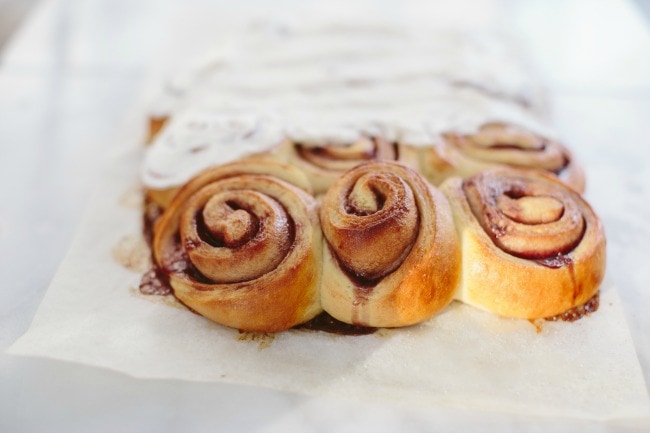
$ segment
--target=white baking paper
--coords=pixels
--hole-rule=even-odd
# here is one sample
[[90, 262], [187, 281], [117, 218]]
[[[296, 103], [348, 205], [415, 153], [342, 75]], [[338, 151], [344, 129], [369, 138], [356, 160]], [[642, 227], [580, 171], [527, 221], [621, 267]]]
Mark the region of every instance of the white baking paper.
[[529, 321], [502, 319], [456, 302], [427, 323], [405, 329], [383, 330], [368, 336], [343, 336], [297, 329], [274, 335], [248, 334], [222, 327], [186, 310], [170, 297], [142, 296], [137, 289], [141, 275], [115, 260], [117, 252], [132, 251], [134, 257], [119, 259], [137, 271], [147, 266], [142, 262], [141, 223], [137, 178], [141, 151], [126, 151], [113, 160], [93, 197], [73, 245], [55, 277], [28, 332], [7, 350], [12, 354], [50, 358], [112, 369], [138, 378], [240, 383], [302, 393], [406, 404], [449, 406], [541, 415], [601, 419], [644, 416], [648, 409], [648, 396], [617, 292], [611, 281], [603, 285], [599, 312], [573, 323], [544, 322], [540, 333]]

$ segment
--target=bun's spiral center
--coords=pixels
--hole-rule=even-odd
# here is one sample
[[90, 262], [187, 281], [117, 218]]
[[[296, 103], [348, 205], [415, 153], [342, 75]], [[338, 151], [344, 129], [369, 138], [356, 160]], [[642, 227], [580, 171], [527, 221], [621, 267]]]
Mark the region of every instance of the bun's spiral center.
[[353, 214], [361, 216], [365, 216], [373, 214], [383, 208], [387, 195], [392, 195], [396, 193], [395, 186], [389, 183], [384, 179], [373, 179], [366, 176], [359, 179], [348, 196], [348, 200], [346, 209], [349, 214]]
[[563, 213], [564, 209], [562, 202], [552, 197], [542, 196], [534, 196], [530, 197], [512, 198], [507, 195], [500, 195], [497, 200], [497, 205], [505, 215], [514, 221], [531, 225], [548, 223], [559, 220]]
[[516, 126], [497, 122], [484, 124], [476, 133], [466, 135], [454, 133], [449, 133], [445, 135], [446, 140], [458, 149], [462, 154], [475, 160], [490, 164], [500, 164], [517, 167], [541, 169], [557, 173], [561, 172], [569, 162], [568, 154], [564, 147], [559, 143]]
[[473, 213], [477, 220], [496, 245], [510, 254], [527, 259], [545, 259], [570, 252], [580, 241], [584, 234], [586, 224], [580, 209], [570, 191], [550, 182], [535, 182], [524, 177], [510, 176], [496, 176], [488, 172], [476, 176], [464, 183], [464, 190]]
[[323, 229], [326, 236], [341, 263], [353, 274], [366, 280], [375, 280], [389, 274], [399, 267], [412, 248], [419, 231], [419, 209], [412, 190], [408, 184], [398, 176], [389, 172], [370, 172], [353, 179], [346, 178], [346, 187], [342, 188], [336, 193], [332, 191], [325, 197], [323, 207]]
[[302, 158], [315, 166], [325, 169], [343, 172], [352, 168], [362, 162], [378, 159], [379, 160], [396, 160], [398, 156], [395, 145], [381, 138], [367, 137], [362, 137], [352, 143], [347, 145], [327, 145], [315, 147], [306, 146], [301, 144], [296, 144], [296, 151]]
[[273, 197], [259, 191], [236, 188], [228, 180], [201, 189], [190, 200], [181, 217], [180, 232], [182, 244], [192, 264], [205, 276], [216, 283], [234, 283], [252, 280], [272, 271], [283, 261], [290, 249], [294, 239], [294, 226], [284, 207]]
[[258, 229], [259, 222], [252, 214], [245, 210], [240, 208], [238, 204], [234, 202], [224, 202], [218, 197], [214, 197], [208, 201], [203, 211], [203, 218], [206, 228], [214, 238], [220, 240], [226, 246], [230, 248], [235, 248], [240, 246], [250, 240]]

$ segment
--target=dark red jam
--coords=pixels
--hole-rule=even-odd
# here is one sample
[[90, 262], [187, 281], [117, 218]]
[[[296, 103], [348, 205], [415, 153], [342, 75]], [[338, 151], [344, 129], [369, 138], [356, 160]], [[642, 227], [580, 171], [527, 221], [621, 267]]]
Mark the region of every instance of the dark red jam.
[[377, 331], [377, 328], [352, 325], [339, 321], [327, 313], [323, 312], [309, 321], [295, 327], [293, 329], [304, 329], [316, 331], [321, 331], [341, 335], [366, 335], [371, 334]]

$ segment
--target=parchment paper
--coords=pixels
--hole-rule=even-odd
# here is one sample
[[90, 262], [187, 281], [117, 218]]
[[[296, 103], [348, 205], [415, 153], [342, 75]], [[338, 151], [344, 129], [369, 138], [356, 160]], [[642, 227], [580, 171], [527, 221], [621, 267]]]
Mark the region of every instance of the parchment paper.
[[169, 378], [196, 381], [242, 383], [301, 393], [423, 405], [441, 405], [542, 415], [602, 419], [645, 416], [648, 409], [648, 396], [615, 286], [609, 281], [602, 286], [600, 311], [573, 323], [543, 323], [540, 333], [529, 321], [502, 319], [456, 302], [427, 323], [405, 329], [383, 330], [369, 336], [340, 336], [320, 332], [294, 330], [274, 335], [246, 334], [217, 325], [185, 309], [168, 297], [142, 296], [137, 290], [141, 274], [128, 269], [115, 259], [116, 248], [134, 252], [133, 260], [125, 260], [130, 267], [141, 270], [141, 213], [137, 181], [140, 152], [132, 150], [119, 154], [108, 166], [103, 181], [95, 193], [71, 249], [55, 277], [28, 332], [9, 348], [8, 353], [71, 361], [119, 371], [138, 378]]

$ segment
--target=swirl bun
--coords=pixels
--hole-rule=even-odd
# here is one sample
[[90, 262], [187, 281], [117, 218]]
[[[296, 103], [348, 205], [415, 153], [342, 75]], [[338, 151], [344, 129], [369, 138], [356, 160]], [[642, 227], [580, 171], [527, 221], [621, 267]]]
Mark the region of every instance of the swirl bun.
[[460, 260], [458, 243], [447, 199], [413, 170], [394, 162], [369, 162], [355, 167], [337, 180], [324, 196], [321, 211], [321, 220], [325, 239], [324, 268], [321, 297], [324, 309], [338, 320], [356, 325], [379, 327], [394, 327], [410, 325], [427, 319], [450, 303], [456, 286]]
[[509, 166], [507, 167], [544, 170], [556, 175], [564, 182], [578, 192], [584, 192], [585, 184], [584, 173], [574, 160], [569, 150], [558, 142], [548, 139], [517, 126], [498, 122], [484, 124], [475, 134], [446, 133], [436, 145], [422, 150], [421, 169], [424, 175], [433, 183], [437, 185], [446, 179], [453, 176], [468, 177], [488, 169]]
[[453, 178], [442, 184], [441, 189], [450, 201], [461, 243], [463, 261], [461, 283], [457, 296], [461, 301], [503, 316], [532, 319], [554, 316], [585, 303], [596, 294], [605, 270], [605, 237], [600, 221], [588, 204], [575, 192], [552, 175], [541, 171], [509, 169], [494, 169], [467, 179]]
[[200, 314], [218, 323], [244, 330], [264, 332], [280, 331], [309, 320], [321, 311], [318, 292], [321, 275], [322, 236], [318, 219], [317, 202], [303, 188], [308, 188], [307, 181], [298, 170], [280, 162], [262, 158], [239, 161], [204, 171], [182, 187], [156, 225], [153, 242], [154, 257], [157, 264], [167, 274], [175, 295], [179, 300]]
[[309, 178], [316, 195], [323, 194], [340, 177], [346, 172], [361, 163], [377, 160], [396, 161], [415, 166], [415, 156], [411, 156], [412, 151], [380, 137], [373, 137], [363, 136], [354, 142], [347, 145], [327, 144], [320, 146], [307, 145], [287, 140], [279, 152], [281, 158], [302, 170]]

